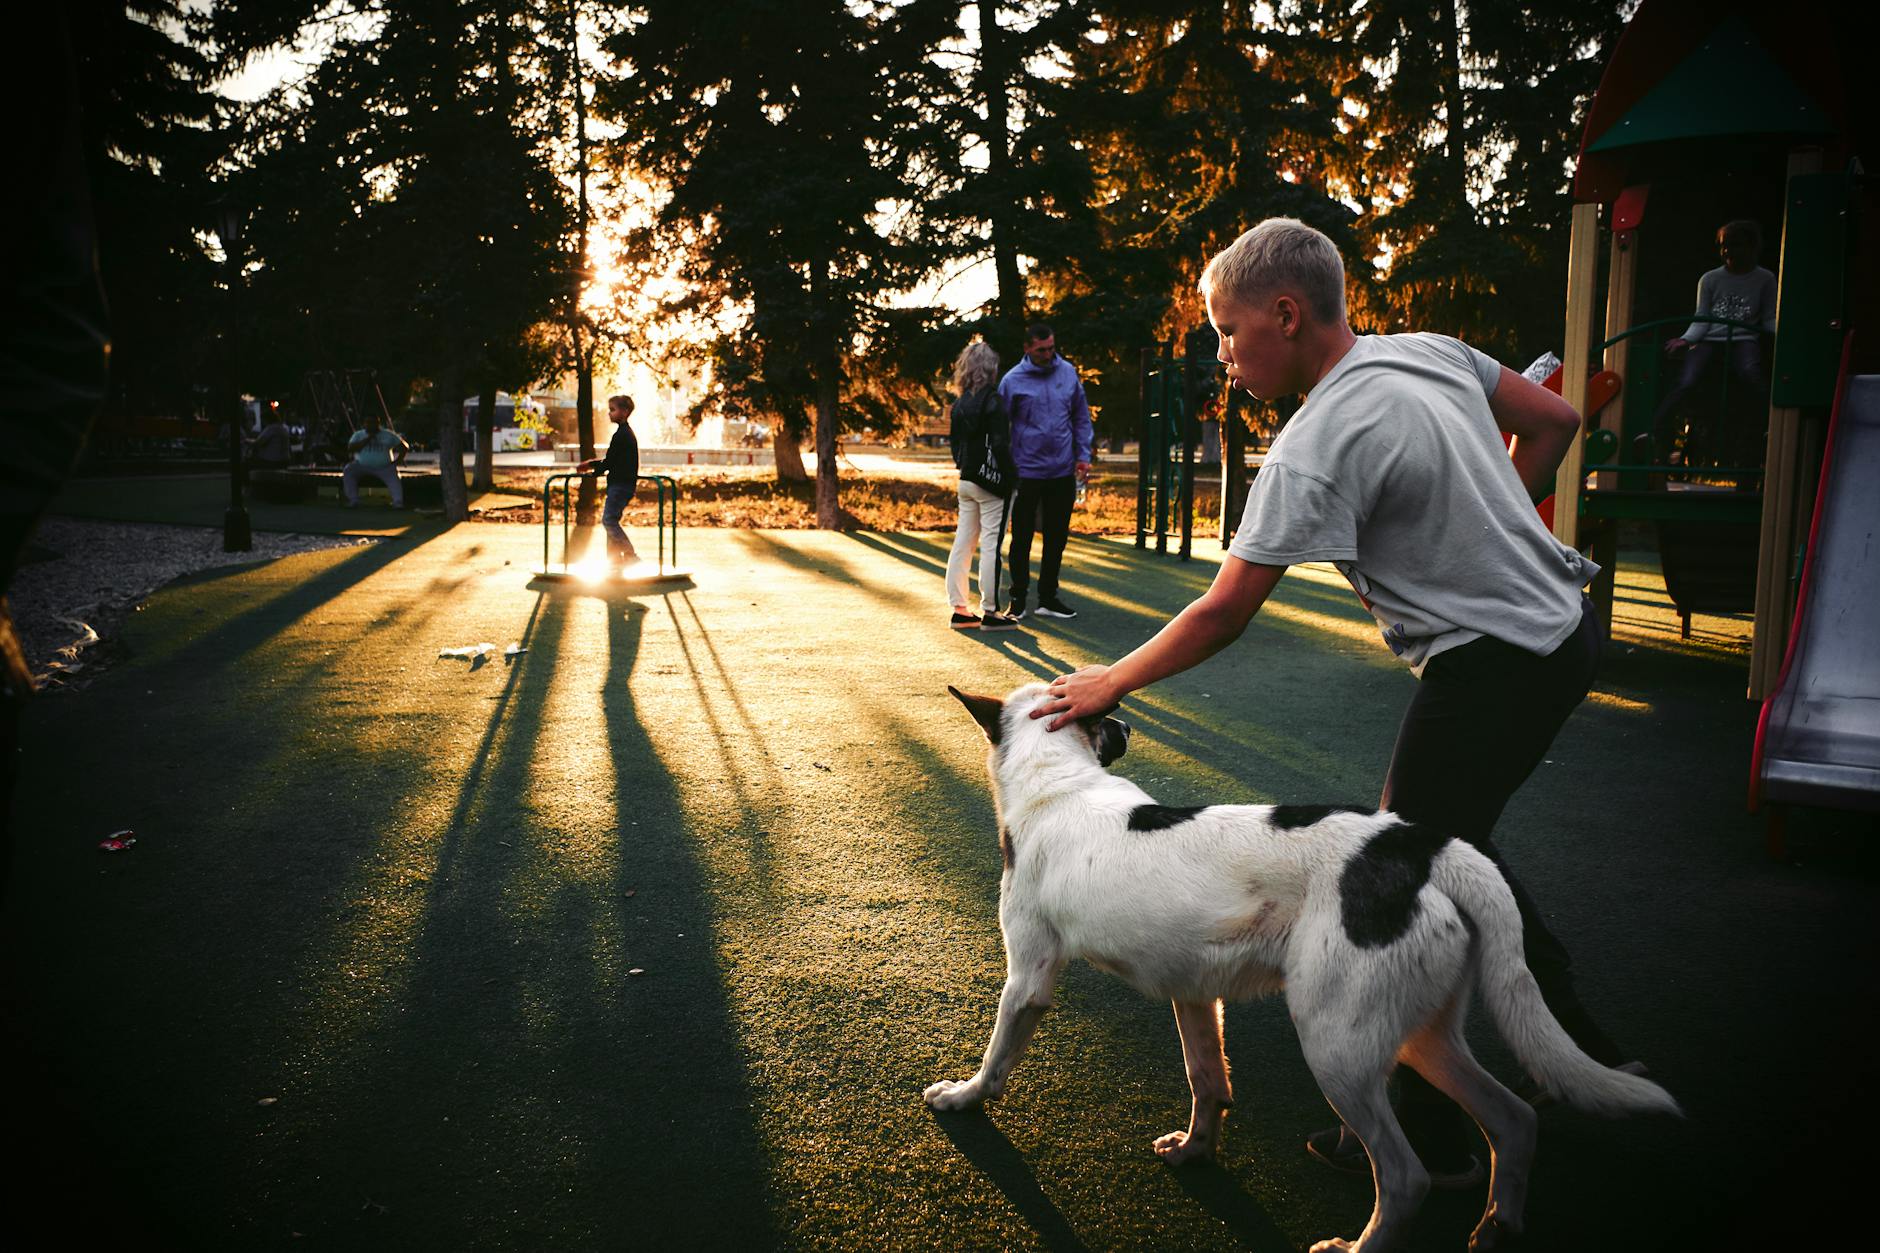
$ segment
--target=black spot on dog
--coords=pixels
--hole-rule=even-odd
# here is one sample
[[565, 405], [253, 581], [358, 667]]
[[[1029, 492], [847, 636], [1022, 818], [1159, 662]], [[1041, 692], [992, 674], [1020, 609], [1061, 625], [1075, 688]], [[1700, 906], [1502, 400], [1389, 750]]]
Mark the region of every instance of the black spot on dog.
[[1312, 826], [1334, 813], [1348, 813], [1367, 814], [1376, 813], [1375, 809], [1349, 805], [1279, 805], [1274, 807], [1270, 820], [1275, 826], [1283, 830], [1290, 830]]
[[1003, 865], [1007, 871], [1013, 868], [1015, 856], [1015, 846], [1008, 827], [1001, 823], [999, 829], [1000, 847], [1002, 855]]
[[1166, 829], [1190, 820], [1205, 810], [1207, 806], [1176, 807], [1153, 804], [1145, 804], [1133, 807], [1128, 820], [1128, 829], [1134, 831], [1149, 831]]
[[1402, 937], [1416, 916], [1418, 894], [1428, 880], [1432, 860], [1449, 841], [1450, 837], [1416, 825], [1398, 825], [1379, 832], [1347, 863], [1340, 877], [1341, 923], [1348, 938], [1361, 949], [1387, 946]]

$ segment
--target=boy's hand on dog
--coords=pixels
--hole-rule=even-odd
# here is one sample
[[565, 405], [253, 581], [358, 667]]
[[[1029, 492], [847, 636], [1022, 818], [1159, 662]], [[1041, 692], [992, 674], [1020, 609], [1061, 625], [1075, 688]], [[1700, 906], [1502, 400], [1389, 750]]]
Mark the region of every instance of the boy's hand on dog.
[[1122, 694], [1114, 691], [1109, 679], [1111, 667], [1104, 665], [1092, 665], [1051, 681], [1049, 698], [1033, 709], [1029, 716], [1034, 719], [1049, 716], [1053, 718], [1046, 729], [1054, 731], [1075, 720], [1086, 717], [1106, 715], [1119, 704]]

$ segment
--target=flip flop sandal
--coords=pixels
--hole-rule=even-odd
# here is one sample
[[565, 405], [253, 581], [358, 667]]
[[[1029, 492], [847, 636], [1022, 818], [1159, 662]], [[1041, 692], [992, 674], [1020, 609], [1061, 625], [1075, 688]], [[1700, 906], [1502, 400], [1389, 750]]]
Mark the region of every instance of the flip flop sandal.
[[[1322, 1164], [1341, 1173], [1367, 1178], [1373, 1174], [1368, 1155], [1357, 1137], [1344, 1135], [1344, 1127], [1332, 1127], [1313, 1134], [1306, 1141], [1306, 1152]], [[1429, 1170], [1431, 1188], [1443, 1190], [1460, 1190], [1474, 1187], [1487, 1176], [1479, 1158], [1470, 1153], [1467, 1157], [1467, 1164], [1458, 1170], [1444, 1171]]]
[[1341, 1173], [1370, 1178], [1372, 1171], [1368, 1155], [1357, 1137], [1345, 1137], [1343, 1127], [1332, 1127], [1310, 1135], [1305, 1144], [1307, 1153], [1322, 1164]]

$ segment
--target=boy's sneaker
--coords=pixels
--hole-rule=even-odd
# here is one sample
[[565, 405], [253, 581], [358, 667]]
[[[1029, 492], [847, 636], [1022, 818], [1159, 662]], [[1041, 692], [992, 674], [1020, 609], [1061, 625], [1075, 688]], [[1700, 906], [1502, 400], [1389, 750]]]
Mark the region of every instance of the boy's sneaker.
[[1057, 596], [1041, 597], [1037, 611], [1040, 615], [1063, 619], [1071, 619], [1077, 617], [1077, 611], [1069, 607]]
[[987, 631], [1012, 630], [1019, 626], [1018, 620], [1012, 616], [996, 611], [988, 611], [977, 621], [979, 630]]
[[[967, 629], [979, 627], [981, 623], [981, 617], [956, 610], [951, 613], [950, 626], [955, 629]], [[994, 615], [988, 614], [988, 618]]]

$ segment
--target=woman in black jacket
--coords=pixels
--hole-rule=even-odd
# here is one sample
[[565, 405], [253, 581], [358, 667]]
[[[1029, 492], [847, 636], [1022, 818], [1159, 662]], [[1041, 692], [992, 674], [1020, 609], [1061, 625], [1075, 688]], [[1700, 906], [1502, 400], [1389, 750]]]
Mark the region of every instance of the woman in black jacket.
[[[953, 368], [952, 387], [957, 397], [951, 411], [950, 441], [955, 465], [960, 470], [958, 528], [948, 561], [946, 584], [952, 610], [951, 626], [962, 629], [1001, 630], [1016, 628], [1017, 621], [999, 610], [1000, 547], [1017, 471], [1009, 450], [1009, 420], [998, 392], [999, 361], [996, 353], [982, 340], [976, 339], [961, 352]], [[968, 572], [976, 541], [980, 549], [979, 568], [980, 614], [972, 612], [968, 595]]]

